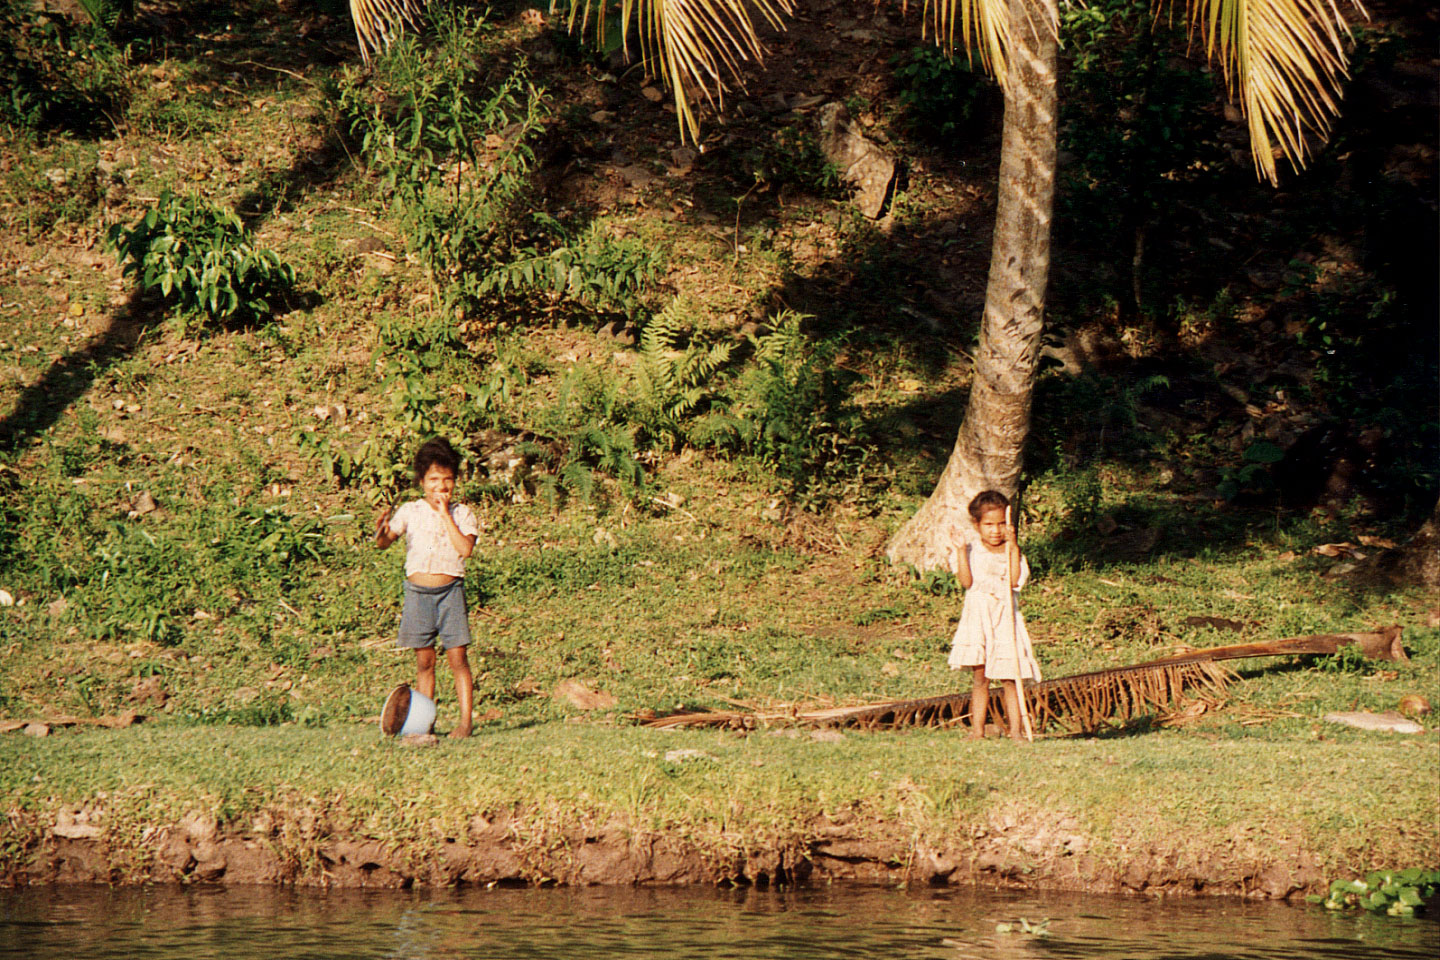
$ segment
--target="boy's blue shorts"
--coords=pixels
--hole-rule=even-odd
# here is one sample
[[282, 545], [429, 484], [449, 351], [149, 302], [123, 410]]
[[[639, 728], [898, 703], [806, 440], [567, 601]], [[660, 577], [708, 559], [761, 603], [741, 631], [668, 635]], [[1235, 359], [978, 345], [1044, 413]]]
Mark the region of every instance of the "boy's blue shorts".
[[440, 587], [425, 587], [416, 585], [408, 580], [404, 581], [404, 603], [397, 642], [399, 647], [417, 649], [431, 646], [438, 636], [443, 649], [465, 646], [471, 642], [464, 592], [463, 580], [458, 579]]

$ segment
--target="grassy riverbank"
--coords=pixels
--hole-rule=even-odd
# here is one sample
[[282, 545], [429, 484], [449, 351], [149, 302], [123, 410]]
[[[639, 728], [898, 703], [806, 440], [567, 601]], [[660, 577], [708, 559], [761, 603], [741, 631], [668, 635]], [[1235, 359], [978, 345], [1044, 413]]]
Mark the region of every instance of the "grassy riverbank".
[[302, 881], [320, 881], [327, 847], [375, 839], [422, 876], [447, 842], [472, 840], [476, 816], [502, 823], [524, 879], [566, 878], [576, 846], [617, 833], [628, 838], [659, 837], [692, 853], [715, 880], [755, 876], [755, 857], [808, 850], [817, 841], [843, 834], [854, 857], [927, 880], [926, 856], [970, 867], [951, 878], [1114, 888], [1130, 874], [1157, 888], [1199, 879], [1222, 892], [1240, 892], [1276, 872], [1300, 886], [1385, 863], [1429, 861], [1438, 841], [1433, 813], [1436, 752], [1433, 738], [1380, 743], [1356, 736], [1279, 746], [1259, 740], [1200, 739], [1171, 731], [1140, 738], [1042, 742], [1022, 749], [999, 741], [973, 745], [951, 735], [849, 735], [835, 743], [771, 734], [676, 734], [562, 724], [493, 731], [471, 741], [418, 751], [379, 741], [372, 728], [266, 730], [164, 727], [54, 738], [41, 750], [14, 737], [0, 744], [0, 773], [11, 801], [7, 867], [12, 872], [41, 848], [59, 803], [74, 821], [97, 826], [117, 881], [151, 878], [160, 836], [181, 834], [181, 824], [218, 816], [221, 832], [262, 842]]
[[[1434, 597], [1384, 578], [1384, 563], [1435, 502], [1434, 320], [1394, 277], [1353, 212], [1379, 200], [1335, 195], [1351, 155], [1329, 156], [1277, 195], [1217, 160], [1196, 193], [1231, 209], [1176, 229], [1177, 268], [1139, 316], [1123, 315], [1094, 278], [1109, 268], [1083, 243], [1059, 257], [1050, 321], [1058, 343], [1037, 391], [1021, 533], [1036, 574], [1023, 603], [1048, 678], [1146, 660], [1193, 647], [1401, 624], [1411, 660], [1389, 664], [1339, 657], [1244, 661], [1227, 695], [1087, 738], [970, 745], [950, 730], [845, 735], [835, 742], [779, 732], [663, 734], [634, 727], [631, 715], [690, 707], [829, 705], [947, 693], [963, 685], [943, 662], [961, 599], [953, 576], [891, 568], [882, 546], [933, 486], [962, 416], [989, 236], [995, 130], [943, 150], [917, 136], [885, 57], [909, 55], [911, 24], [859, 2], [875, 36], [836, 49], [811, 19], [774, 43], [787, 112], [739, 107], [699, 153], [683, 154], [664, 105], [516, 7], [438, 28], [455, 59], [397, 59], [375, 76], [342, 69], [350, 41], [339, 4], [295, 33], [269, 5], [138, 4], [160, 42], [94, 43], [54, 62], [92, 64], [107, 98], [92, 130], [9, 127], [0, 165], [0, 591], [0, 721], [49, 723], [46, 738], [0, 733], [0, 875], [48, 877], [82, 844], [94, 878], [196, 877], [190, 852], [155, 873], [167, 837], [263, 844], [273, 879], [323, 880], [326, 844], [376, 840], [395, 879], [483, 820], [514, 862], [476, 877], [589, 880], [561, 856], [590, 830], [682, 843], [688, 880], [733, 877], [785, 856], [818, 857], [841, 836], [876, 879], [915, 876], [1176, 888], [1189, 876], [1241, 893], [1272, 865], [1271, 892], [1370, 867], [1435, 863], [1440, 736], [1357, 732], [1322, 720], [1332, 710], [1393, 710], [1409, 694], [1440, 704], [1440, 613]], [[393, 648], [403, 557], [369, 545], [371, 517], [395, 497], [417, 435], [434, 430], [468, 448], [461, 492], [486, 523], [467, 577], [480, 724], [473, 741], [410, 751], [379, 738], [371, 722], [388, 688], [413, 676], [413, 658]], [[205, 317], [124, 275], [103, 237], [194, 188], [196, 210], [228, 208], [295, 273], [254, 316]], [[524, 122], [424, 114], [472, 133], [469, 155], [407, 166], [364, 140], [365, 124], [394, 122], [420, 74], [478, 96], [512, 80], [538, 112]], [[811, 92], [852, 100], [910, 161], [907, 181], [884, 222], [861, 218], [813, 149]], [[535, 151], [495, 208], [461, 208], [462, 188], [518, 141]], [[1397, 208], [1429, 203], [1424, 179], [1388, 182]], [[574, 268], [557, 287], [524, 271], [542, 258]], [[441, 729], [455, 722], [448, 673], [440, 670]], [[83, 724], [131, 711], [144, 722], [114, 731]], [[1318, 435], [1331, 445], [1307, 460], [1280, 459]], [[1413, 38], [1398, 21], [1383, 38], [1404, 53]]]

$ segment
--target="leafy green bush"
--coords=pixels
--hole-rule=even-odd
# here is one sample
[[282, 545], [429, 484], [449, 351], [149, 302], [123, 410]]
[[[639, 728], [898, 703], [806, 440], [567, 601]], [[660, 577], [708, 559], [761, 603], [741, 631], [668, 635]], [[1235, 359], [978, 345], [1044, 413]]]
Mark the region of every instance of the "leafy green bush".
[[733, 401], [727, 412], [706, 424], [706, 431], [718, 445], [734, 445], [771, 467], [793, 493], [803, 493], [845, 460], [855, 444], [855, 414], [846, 407], [845, 374], [833, 363], [837, 349], [833, 343], [813, 343], [800, 329], [804, 316], [787, 310], [776, 316], [772, 333], [751, 339], [755, 351], [752, 363], [740, 375], [733, 391]]
[[294, 270], [272, 251], [256, 248], [252, 235], [233, 211], [218, 208], [197, 195], [177, 196], [166, 190], [140, 220], [131, 226], [113, 225], [107, 234], [107, 246], [115, 250], [126, 275], [135, 275], [143, 291], [159, 289], [166, 298], [173, 298], [177, 311], [171, 319], [182, 333], [203, 320], [258, 320], [271, 312], [270, 298], [294, 284]]
[[88, 135], [112, 127], [127, 89], [124, 57], [101, 29], [73, 23], [55, 14], [40, 11], [24, 0], [0, 0], [0, 98], [0, 127], [34, 130], [61, 128]]
[[1319, 904], [1330, 910], [1357, 908], [1394, 916], [1410, 916], [1423, 909], [1424, 902], [1440, 890], [1440, 869], [1409, 868], [1404, 870], [1387, 870], [1371, 872], [1362, 880], [1337, 880], [1333, 881], [1326, 896], [1313, 895], [1306, 898], [1309, 902]]
[[508, 260], [534, 157], [530, 142], [547, 115], [543, 91], [531, 82], [524, 61], [512, 63], [498, 80], [485, 71], [503, 66], [498, 49], [488, 41], [491, 26], [472, 12], [446, 9], [434, 16], [434, 42], [424, 45], [411, 34], [401, 38], [376, 62], [373, 74], [347, 69], [332, 93], [342, 126], [358, 140], [365, 160], [380, 174], [382, 190], [399, 212], [408, 246], [429, 269], [449, 312], [470, 306], [491, 289], [485, 280], [491, 264]]
[[502, 349], [488, 360], [472, 352], [448, 317], [440, 315], [416, 318], [388, 314], [377, 319], [379, 335], [370, 366], [379, 371], [382, 391], [389, 400], [383, 420], [367, 430], [364, 439], [349, 444], [337, 428], [296, 429], [293, 439], [302, 450], [319, 459], [322, 470], [344, 485], [360, 484], [373, 486], [377, 498], [392, 499], [409, 481], [409, 459], [420, 438], [438, 435], [465, 437], [481, 427], [501, 425], [505, 405], [526, 377], [518, 361]]
[[686, 441], [689, 432], [683, 422], [702, 411], [714, 395], [713, 378], [730, 361], [733, 345], [727, 341], [706, 343], [694, 338], [685, 308], [677, 301], [647, 321], [642, 330], [638, 361], [634, 366], [631, 380], [629, 420], [637, 429], [640, 441], [673, 450]]
[[995, 96], [995, 87], [981, 74], [975, 71], [971, 62], [948, 57], [934, 46], [916, 46], [907, 57], [898, 55], [893, 60], [895, 78], [900, 87], [899, 100], [905, 112], [907, 124], [914, 133], [942, 147], [953, 148], [968, 134], [973, 135], [973, 126], [989, 98]]
[[1217, 490], [1221, 497], [1231, 501], [1244, 492], [1266, 492], [1273, 486], [1269, 468], [1284, 459], [1284, 450], [1268, 440], [1255, 440], [1249, 444], [1243, 453], [1240, 465], [1221, 468]]
[[563, 225], [548, 214], [537, 212], [531, 215], [536, 229], [528, 246], [519, 241], [509, 255], [512, 259], [489, 270], [480, 281], [479, 292], [503, 295], [515, 291], [541, 292], [605, 309], [619, 310], [633, 316], [639, 308], [641, 294], [655, 278], [664, 258], [660, 250], [634, 237], [616, 238], [599, 223], [592, 223], [581, 235], [572, 238]]
[[841, 170], [826, 159], [814, 135], [806, 129], [786, 126], [773, 130], [764, 141], [739, 153], [734, 161], [740, 167], [736, 172], [743, 181], [777, 188], [787, 184], [819, 197], [841, 197], [847, 192]]

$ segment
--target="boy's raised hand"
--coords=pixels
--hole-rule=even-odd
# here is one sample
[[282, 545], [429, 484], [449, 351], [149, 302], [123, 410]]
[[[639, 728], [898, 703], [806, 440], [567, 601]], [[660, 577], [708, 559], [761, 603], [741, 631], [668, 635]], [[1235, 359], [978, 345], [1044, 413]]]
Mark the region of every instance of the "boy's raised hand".
[[388, 506], [381, 509], [376, 518], [374, 526], [376, 540], [383, 540], [389, 536], [389, 520], [393, 510]]

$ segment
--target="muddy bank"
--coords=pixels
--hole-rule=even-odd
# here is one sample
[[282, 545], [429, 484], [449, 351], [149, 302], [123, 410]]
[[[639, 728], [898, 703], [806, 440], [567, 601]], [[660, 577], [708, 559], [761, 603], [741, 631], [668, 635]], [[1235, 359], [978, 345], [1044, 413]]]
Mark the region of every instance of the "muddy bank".
[[516, 830], [514, 821], [476, 816], [465, 834], [419, 845], [355, 836], [329, 835], [301, 843], [285, 828], [263, 823], [248, 832], [220, 829], [213, 820], [195, 816], [167, 827], [148, 827], [142, 846], [120, 844], [76, 830], [51, 831], [0, 873], [5, 885], [81, 882], [110, 883], [284, 884], [392, 888], [422, 886], [554, 883], [570, 885], [827, 883], [834, 881], [873, 883], [967, 884], [1090, 892], [1238, 896], [1277, 900], [1319, 890], [1325, 881], [1317, 855], [1290, 845], [1267, 846], [1219, 840], [1200, 856], [1182, 841], [1169, 848], [1154, 844], [1119, 856], [1092, 854], [1088, 840], [1061, 825], [998, 824], [978, 831], [966, 842], [932, 846], [903, 837], [897, 824], [817, 821], [805, 836], [780, 840], [760, 848], [725, 852], [677, 837], [631, 831], [619, 825], [563, 831], [540, 840]]

